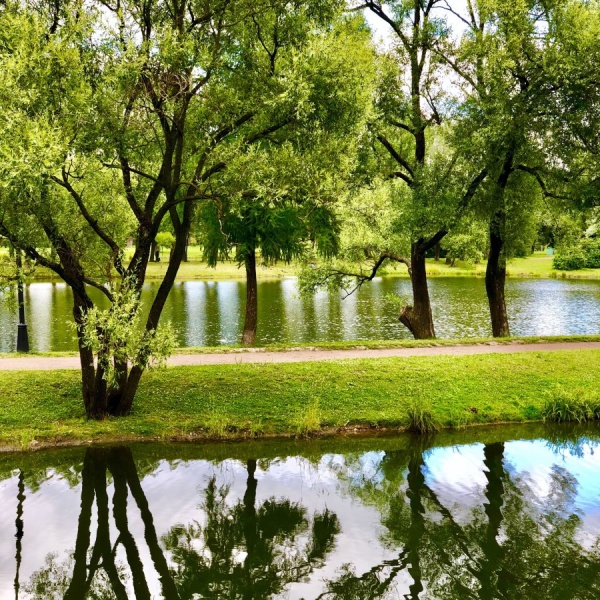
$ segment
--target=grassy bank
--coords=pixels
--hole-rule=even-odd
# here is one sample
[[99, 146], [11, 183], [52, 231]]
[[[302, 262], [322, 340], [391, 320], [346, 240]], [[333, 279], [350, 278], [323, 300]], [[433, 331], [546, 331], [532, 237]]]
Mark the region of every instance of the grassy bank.
[[[507, 271], [508, 277], [521, 278], [556, 278], [579, 279], [600, 279], [600, 269], [583, 269], [576, 271], [557, 271], [552, 268], [553, 257], [540, 252], [524, 258], [517, 258], [509, 261]], [[208, 280], [245, 280], [245, 270], [234, 261], [225, 261], [218, 264], [216, 268], [208, 267], [198, 246], [189, 247], [188, 255], [189, 261], [181, 264], [177, 277], [179, 281]], [[486, 263], [474, 264], [457, 261], [454, 266], [446, 265], [444, 260], [427, 259], [427, 272], [429, 277], [485, 277]], [[285, 264], [281, 263], [270, 267], [258, 266], [257, 275], [260, 280], [270, 280], [297, 275], [299, 267], [297, 263]], [[149, 263], [146, 279], [150, 281], [162, 280], [168, 266], [168, 256], [164, 253], [160, 263]], [[32, 279], [43, 281], [59, 281], [55, 273], [38, 266]], [[407, 268], [400, 264], [397, 268], [390, 266], [386, 270], [382, 270], [381, 274], [403, 277], [408, 277]], [[0, 248], [0, 257], [6, 255], [6, 249]]]
[[599, 351], [536, 352], [523, 354], [364, 360], [313, 363], [252, 365], [248, 364], [212, 367], [180, 367], [149, 373], [145, 376], [131, 417], [100, 422], [85, 421], [80, 398], [78, 373], [74, 371], [0, 373], [0, 444], [21, 448], [47, 443], [148, 439], [241, 438], [271, 436], [295, 436], [326, 432], [367, 428], [404, 428], [408, 423], [408, 414], [416, 407], [426, 407], [441, 426], [460, 428], [476, 424], [541, 420], [542, 408], [547, 398], [563, 389], [591, 392], [600, 389]]

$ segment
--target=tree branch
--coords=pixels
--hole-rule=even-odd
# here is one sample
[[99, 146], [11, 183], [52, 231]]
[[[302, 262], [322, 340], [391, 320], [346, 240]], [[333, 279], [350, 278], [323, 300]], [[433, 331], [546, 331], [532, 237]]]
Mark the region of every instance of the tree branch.
[[377, 137], [378, 141], [386, 148], [391, 156], [408, 172], [412, 179], [410, 185], [414, 184], [414, 172], [407, 161], [396, 151], [392, 145], [382, 134], [378, 134]]
[[63, 166], [62, 173], [62, 180], [50, 174], [50, 179], [69, 192], [71, 196], [75, 201], [83, 217], [93, 230], [109, 247], [113, 252], [113, 262], [116, 269], [122, 277], [125, 273], [120, 257], [121, 250], [117, 243], [98, 225], [98, 220], [93, 218], [87, 209], [80, 194], [73, 188], [68, 180], [68, 175]]
[[540, 173], [538, 168], [534, 168], [523, 165], [517, 165], [514, 169], [520, 171], [525, 172], [533, 176], [536, 180], [544, 196], [555, 199], [566, 200], [571, 200], [572, 198], [568, 196], [562, 196], [558, 194], [552, 192], [548, 190], [547, 186]]

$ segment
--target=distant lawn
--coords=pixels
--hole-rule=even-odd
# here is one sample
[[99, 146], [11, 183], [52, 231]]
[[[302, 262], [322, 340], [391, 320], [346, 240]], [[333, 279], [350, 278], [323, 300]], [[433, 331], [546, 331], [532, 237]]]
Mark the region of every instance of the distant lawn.
[[113, 439], [150, 439], [243, 438], [275, 435], [292, 436], [361, 428], [402, 428], [407, 425], [409, 407], [419, 406], [429, 409], [439, 424], [448, 427], [462, 427], [475, 424], [540, 420], [545, 398], [559, 388], [597, 394], [600, 389], [600, 350], [585, 350], [451, 357], [453, 356], [396, 358], [289, 364], [249, 364], [203, 367], [178, 367], [145, 374], [132, 417], [90, 423], [84, 418], [78, 371], [0, 372], [0, 443], [14, 447], [28, 447], [33, 440], [40, 442], [109, 441]]
[[[552, 257], [541, 251], [525, 258], [515, 258], [508, 263], [508, 276], [514, 277], [564, 278], [575, 279], [583, 278], [600, 279], [600, 269], [583, 269], [576, 271], [557, 271], [552, 268]], [[208, 267], [198, 246], [190, 246], [188, 250], [189, 261], [181, 264], [178, 275], [179, 281], [198, 280], [218, 280], [245, 279], [245, 270], [234, 261], [227, 261], [219, 263], [216, 268]], [[427, 272], [430, 277], [474, 276], [484, 277], [486, 266], [485, 261], [478, 264], [473, 264], [457, 261], [454, 267], [445, 264], [445, 260], [427, 259]], [[258, 266], [258, 278], [262, 280], [275, 279], [297, 275], [299, 265], [293, 261], [290, 265], [282, 263], [267, 267]], [[147, 280], [159, 280], [163, 278], [168, 265], [168, 252], [162, 251], [160, 263], [148, 263]], [[404, 277], [408, 277], [407, 269], [404, 265], [390, 266], [380, 274]], [[34, 279], [39, 280], [56, 280], [57, 276], [47, 269], [37, 267]], [[8, 253], [7, 248], [0, 248], [0, 257]], [[133, 250], [129, 249], [126, 255], [131, 255]]]

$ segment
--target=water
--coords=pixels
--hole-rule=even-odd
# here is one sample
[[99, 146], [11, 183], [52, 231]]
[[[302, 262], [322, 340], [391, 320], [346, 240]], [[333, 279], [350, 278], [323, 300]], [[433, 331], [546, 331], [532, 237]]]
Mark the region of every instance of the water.
[[0, 599], [124, 598], [299, 599], [456, 599], [487, 598], [563, 600], [600, 598], [600, 479], [599, 428], [582, 431], [526, 426], [441, 435], [430, 441], [406, 436], [289, 443], [269, 442], [228, 445], [152, 445], [97, 447], [0, 456]]
[[[410, 282], [406, 279], [390, 277], [373, 281], [348, 298], [342, 299], [342, 295], [323, 292], [308, 298], [298, 297], [295, 279], [260, 282], [258, 344], [354, 340], [408, 339], [411, 334], [397, 321], [397, 309], [384, 301], [387, 294], [396, 293], [406, 298], [410, 298]], [[512, 333], [516, 335], [563, 335], [600, 333], [600, 281], [525, 279], [510, 279], [507, 283], [507, 301]], [[245, 283], [237, 281], [196, 281], [175, 284], [163, 314], [163, 321], [169, 321], [176, 327], [179, 346], [208, 346], [237, 343], [241, 334], [245, 301]], [[442, 338], [483, 337], [491, 335], [484, 280], [475, 278], [437, 278], [429, 280], [437, 336]], [[72, 318], [71, 294], [66, 285], [57, 283], [35, 283], [28, 286], [26, 298], [31, 348], [38, 351], [75, 350], [74, 331], [67, 324]], [[16, 334], [16, 315], [9, 313], [6, 305], [0, 302], [0, 351], [14, 350]], [[158, 286], [153, 283], [145, 286], [143, 298], [147, 305]]]

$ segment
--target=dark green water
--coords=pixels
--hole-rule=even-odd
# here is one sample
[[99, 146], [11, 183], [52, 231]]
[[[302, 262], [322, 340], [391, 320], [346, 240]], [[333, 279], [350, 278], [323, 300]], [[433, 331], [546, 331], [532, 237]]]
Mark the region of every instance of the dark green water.
[[57, 599], [68, 598], [355, 599], [395, 598], [548, 600], [597, 599], [600, 595], [600, 477], [599, 430], [548, 429], [525, 426], [440, 435], [432, 440], [403, 437], [283, 443], [271, 442], [230, 445], [158, 445], [98, 447], [0, 456], [0, 599], [24, 598]]
[[[396, 293], [408, 298], [410, 291], [408, 279], [386, 278], [373, 281], [345, 300], [338, 294], [321, 293], [309, 298], [299, 298], [294, 279], [259, 283], [259, 343], [398, 339], [411, 337], [397, 319], [397, 311], [383, 300], [387, 294]], [[508, 308], [512, 331], [516, 335], [563, 335], [600, 333], [600, 281], [551, 280], [535, 279], [518, 280], [510, 279], [507, 283]], [[178, 332], [178, 341], [180, 346], [202, 346], [237, 343], [241, 334], [245, 301], [245, 283], [236, 281], [196, 281], [177, 284], [173, 289], [162, 319], [171, 321]], [[476, 278], [437, 278], [429, 281], [437, 336], [445, 338], [491, 336], [484, 281]], [[32, 348], [39, 351], [76, 350], [73, 331], [67, 324], [72, 318], [71, 294], [64, 284], [36, 283], [28, 286], [26, 302]], [[0, 302], [0, 351], [14, 350], [16, 331], [16, 316], [7, 312], [7, 307]], [[156, 289], [156, 283], [145, 287], [144, 299], [147, 305]]]

